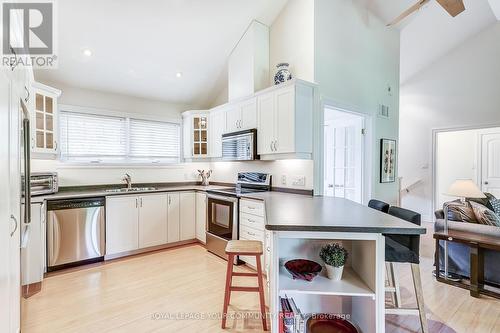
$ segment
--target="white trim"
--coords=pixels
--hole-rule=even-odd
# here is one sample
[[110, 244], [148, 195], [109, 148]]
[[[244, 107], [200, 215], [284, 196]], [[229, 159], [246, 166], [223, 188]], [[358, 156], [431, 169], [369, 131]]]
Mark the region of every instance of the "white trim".
[[137, 113], [126, 112], [113, 110], [90, 107], [81, 106], [66, 104], [59, 104], [59, 111], [74, 112], [88, 114], [109, 116], [113, 116], [126, 118], [130, 118], [142, 120], [158, 121], [167, 122], [178, 124], [182, 126], [182, 119], [179, 114], [179, 118], [164, 117], [157, 115]]
[[50, 94], [56, 95], [55, 96], [55, 97], [59, 97], [60, 96], [62, 92], [58, 89], [41, 83], [39, 82], [33, 81], [31, 84], [33, 88], [42, 90]]
[[319, 114], [315, 123], [314, 133], [316, 133], [320, 136], [315, 138], [314, 144], [315, 148], [313, 156], [314, 164], [314, 174], [318, 176], [315, 177], [314, 190], [315, 195], [323, 195], [324, 191], [324, 115], [324, 109], [328, 107], [335, 109], [339, 111], [362, 117], [364, 121], [365, 132], [362, 153], [363, 158], [362, 165], [363, 172], [362, 173], [362, 204], [366, 204], [370, 199], [372, 191], [372, 157], [374, 137], [373, 124], [373, 117], [369, 114], [362, 112], [358, 107], [344, 103], [339, 102], [322, 96], [320, 101]]
[[[436, 209], [437, 189], [437, 172], [436, 168], [437, 158], [437, 146], [436, 148], [437, 140], [437, 136], [439, 133], [450, 132], [454, 132], [470, 130], [485, 130], [485, 134], [490, 129], [500, 127], [500, 123], [495, 124], [473, 125], [468, 125], [452, 127], [435, 128], [431, 129], [432, 137], [431, 157], [432, 173], [431, 179], [432, 183], [432, 187], [431, 210], [429, 216], [432, 217], [432, 222], [435, 222], [434, 213]], [[481, 152], [478, 148], [478, 163], [476, 167], [478, 169], [476, 182], [480, 180], [482, 175], [481, 174], [482, 170], [480, 170], [481, 166]], [[478, 145], [481, 144], [478, 138]]]

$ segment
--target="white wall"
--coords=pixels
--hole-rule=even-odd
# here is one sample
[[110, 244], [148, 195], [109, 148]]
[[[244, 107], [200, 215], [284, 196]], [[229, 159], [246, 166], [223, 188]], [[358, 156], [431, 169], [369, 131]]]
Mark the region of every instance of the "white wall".
[[286, 62], [290, 64], [290, 69], [293, 76], [307, 81], [314, 82], [314, 0], [289, 0], [287, 4], [272, 24], [270, 28], [270, 85], [274, 85], [274, 75], [276, 72], [276, 65], [282, 62]]
[[500, 21], [468, 40], [424, 70], [413, 77], [401, 86], [400, 117], [400, 143], [399, 174], [410, 183], [419, 179], [423, 179], [423, 184], [403, 198], [403, 206], [422, 213], [424, 219], [431, 220], [433, 216], [432, 207], [432, 129], [445, 128], [456, 128], [466, 126], [490, 126], [500, 125], [500, 55]]
[[[206, 169], [210, 168], [208, 163], [192, 163], [166, 167], [158, 166], [147, 167], [141, 166], [132, 167], [88, 166], [81, 167], [69, 166], [56, 160], [34, 159], [32, 163], [32, 172], [56, 171], [60, 175], [60, 186], [69, 186], [103, 184], [115, 184], [120, 183], [124, 173], [128, 172], [136, 183], [143, 182], [173, 182], [194, 181], [198, 180], [196, 173], [197, 168]], [[41, 82], [62, 90], [62, 94], [59, 100], [59, 104], [65, 104], [117, 111], [152, 115], [175, 119], [181, 119], [180, 113], [191, 107], [115, 94], [73, 87], [58, 83], [50, 82]]]
[[[372, 197], [393, 203], [397, 200], [397, 183], [379, 184], [380, 155], [379, 150], [381, 138], [398, 139], [399, 107], [399, 32], [395, 29], [387, 29], [384, 23], [371, 13], [363, 6], [351, 1], [341, 0], [315, 0], [315, 80], [319, 84], [321, 96], [342, 105], [349, 105], [353, 109], [373, 116], [373, 130], [371, 134], [373, 142], [372, 157]], [[381, 118], [376, 116], [379, 104], [384, 104], [390, 107], [390, 119]], [[388, 92], [387, 86], [391, 86], [391, 93]]]

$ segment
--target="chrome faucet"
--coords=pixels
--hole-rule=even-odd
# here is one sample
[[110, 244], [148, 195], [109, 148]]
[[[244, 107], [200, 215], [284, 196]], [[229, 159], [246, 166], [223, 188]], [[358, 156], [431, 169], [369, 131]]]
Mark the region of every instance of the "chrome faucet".
[[126, 172], [122, 179], [123, 182], [124, 180], [127, 184], [127, 189], [130, 190], [132, 186], [132, 180], [131, 176], [127, 173]]

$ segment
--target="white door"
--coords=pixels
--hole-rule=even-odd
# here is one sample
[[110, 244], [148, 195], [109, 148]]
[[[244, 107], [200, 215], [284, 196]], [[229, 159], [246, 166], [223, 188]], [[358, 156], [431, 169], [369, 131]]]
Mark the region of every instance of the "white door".
[[288, 88], [276, 91], [276, 95], [275, 99], [276, 103], [275, 112], [275, 127], [276, 153], [293, 153], [295, 149], [295, 87], [293, 86]]
[[196, 197], [194, 192], [181, 192], [180, 195], [180, 240], [191, 240], [196, 238]]
[[180, 198], [179, 193], [168, 193], [168, 229], [167, 233], [168, 243], [177, 242], [180, 240]]
[[243, 102], [239, 105], [241, 121], [240, 126], [241, 130], [257, 128], [257, 102], [255, 97], [251, 99]]
[[138, 204], [138, 197], [128, 196], [115, 196], [106, 198], [106, 255], [109, 255], [138, 249], [139, 245], [138, 230], [139, 213]]
[[210, 113], [210, 134], [211, 156], [217, 158], [222, 158], [222, 136], [225, 132], [226, 124], [226, 113], [223, 111], [216, 111]]
[[490, 193], [496, 197], [500, 197], [500, 133], [494, 133], [490, 134], [483, 134], [481, 139], [482, 151], [482, 165], [481, 169], [482, 179], [482, 191]]
[[274, 92], [258, 96], [257, 101], [258, 128], [257, 135], [258, 154], [269, 154], [273, 153], [273, 149], [272, 145], [274, 140], [275, 114], [274, 96]]
[[206, 231], [207, 209], [207, 198], [206, 193], [198, 192], [196, 194], [196, 237], [200, 242], [206, 243]]
[[329, 109], [325, 109], [324, 140], [324, 195], [345, 198], [361, 203], [363, 196], [363, 144], [364, 140], [363, 135], [364, 121], [363, 117], [345, 112]]
[[168, 196], [165, 194], [155, 194], [153, 195], [147, 195], [139, 197], [139, 248], [161, 245], [167, 243], [167, 208]]
[[240, 130], [240, 123], [241, 117], [239, 109], [234, 105], [230, 105], [226, 112], [226, 133], [235, 132], [236, 132]]

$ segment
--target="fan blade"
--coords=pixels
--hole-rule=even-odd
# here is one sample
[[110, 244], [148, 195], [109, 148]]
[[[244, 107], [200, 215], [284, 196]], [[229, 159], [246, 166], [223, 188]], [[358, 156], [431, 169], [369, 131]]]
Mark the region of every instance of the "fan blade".
[[388, 26], [392, 26], [397, 24], [404, 19], [410, 15], [414, 12], [418, 10], [428, 2], [431, 0], [420, 0], [419, 2], [412, 6], [401, 14], [391, 22], [386, 25]]
[[437, 0], [438, 3], [453, 17], [454, 17], [466, 10], [465, 9], [465, 6], [463, 2], [463, 0]]

